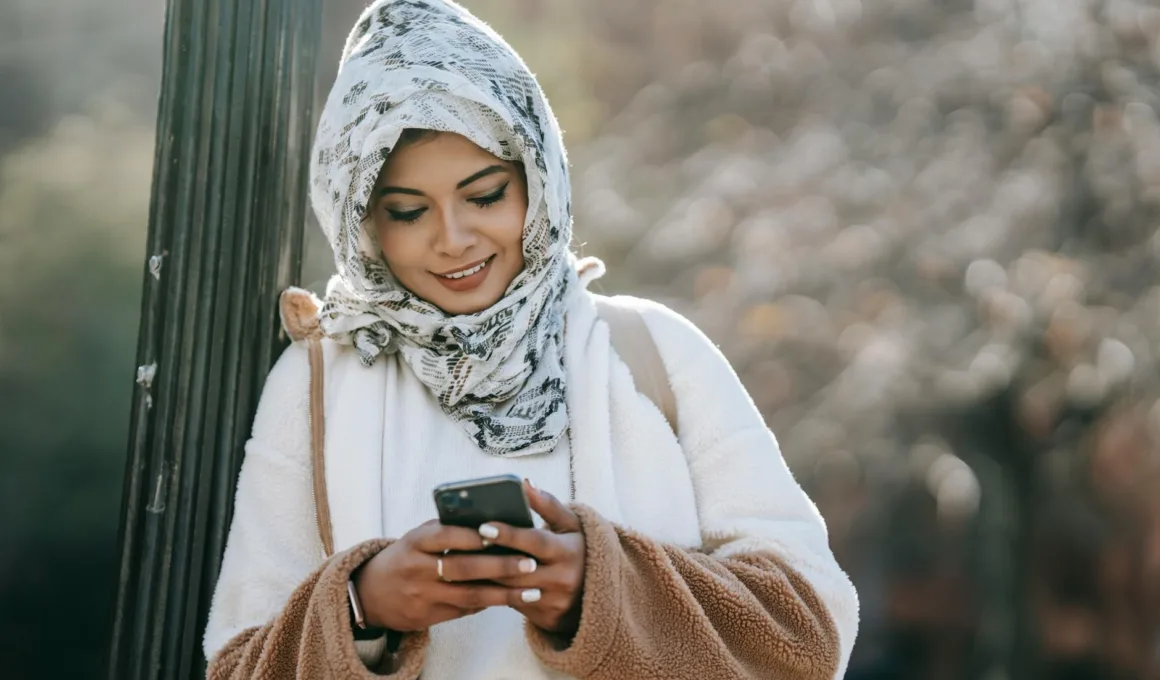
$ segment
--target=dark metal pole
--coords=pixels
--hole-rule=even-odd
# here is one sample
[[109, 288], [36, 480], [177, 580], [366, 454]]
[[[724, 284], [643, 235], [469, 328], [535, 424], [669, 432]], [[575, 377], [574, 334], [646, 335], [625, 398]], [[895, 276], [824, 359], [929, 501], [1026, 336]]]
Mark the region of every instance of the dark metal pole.
[[164, 68], [157, 125], [155, 164], [138, 351], [138, 367], [120, 527], [120, 561], [108, 667], [110, 680], [204, 678], [201, 639], [232, 511], [233, 489], [260, 388], [280, 344], [276, 304], [279, 291], [299, 278], [307, 187], [306, 172], [313, 118], [315, 63], [320, 36], [322, 0], [169, 0], [165, 33]]

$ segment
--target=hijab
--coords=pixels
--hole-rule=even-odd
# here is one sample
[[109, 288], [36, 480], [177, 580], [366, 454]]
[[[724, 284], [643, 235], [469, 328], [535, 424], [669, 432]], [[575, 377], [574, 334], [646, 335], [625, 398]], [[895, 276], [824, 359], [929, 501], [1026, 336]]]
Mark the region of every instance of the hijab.
[[[569, 291], [579, 286], [570, 244], [572, 220], [566, 155], [558, 124], [539, 85], [519, 56], [498, 34], [459, 5], [448, 0], [376, 0], [364, 11], [345, 44], [337, 77], [321, 115], [312, 154], [310, 200], [333, 250], [337, 274], [329, 281], [320, 326], [329, 337], [355, 347], [363, 364], [371, 366], [382, 353], [397, 353], [438, 399], [439, 406], [487, 453], [506, 457], [551, 452], [568, 428], [563, 360], [564, 309]], [[458, 133], [503, 160], [523, 162], [528, 180], [528, 204], [522, 243], [525, 265], [496, 304], [478, 313], [451, 316], [405, 289], [390, 272], [366, 213], [381, 167], [407, 127]]]

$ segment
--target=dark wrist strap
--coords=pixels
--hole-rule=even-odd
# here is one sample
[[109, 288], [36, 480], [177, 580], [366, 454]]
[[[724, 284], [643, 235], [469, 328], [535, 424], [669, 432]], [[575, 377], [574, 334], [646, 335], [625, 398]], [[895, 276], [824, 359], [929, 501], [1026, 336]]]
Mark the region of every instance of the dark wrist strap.
[[383, 629], [387, 637], [386, 651], [390, 654], [396, 654], [403, 638], [403, 633], [389, 629]]
[[394, 655], [398, 651], [404, 634], [400, 632], [385, 628], [375, 628], [371, 627], [363, 628], [358, 627], [354, 620], [352, 611], [351, 616], [351, 630], [356, 641], [367, 641], [376, 640], [386, 635], [386, 653]]

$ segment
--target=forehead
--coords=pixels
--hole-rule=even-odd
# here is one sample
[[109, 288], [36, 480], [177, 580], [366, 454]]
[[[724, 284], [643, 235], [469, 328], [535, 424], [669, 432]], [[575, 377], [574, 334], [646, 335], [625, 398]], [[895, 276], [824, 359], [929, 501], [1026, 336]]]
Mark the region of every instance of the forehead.
[[452, 132], [441, 132], [434, 135], [421, 138], [397, 148], [390, 153], [379, 174], [378, 184], [403, 185], [411, 186], [449, 181], [452, 185], [486, 167], [495, 164], [511, 166], [510, 162], [503, 161], [465, 137]]

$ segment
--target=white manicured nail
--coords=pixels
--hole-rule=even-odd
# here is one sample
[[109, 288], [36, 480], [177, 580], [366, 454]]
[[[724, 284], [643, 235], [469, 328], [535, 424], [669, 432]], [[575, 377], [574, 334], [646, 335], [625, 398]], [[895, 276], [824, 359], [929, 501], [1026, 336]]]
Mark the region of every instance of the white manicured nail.
[[497, 538], [499, 534], [498, 528], [490, 524], [483, 524], [478, 528], [479, 533], [484, 539], [493, 540]]
[[540, 589], [529, 589], [522, 591], [521, 596], [520, 595], [522, 601], [526, 603], [533, 603], [539, 601], [541, 598], [541, 593]]
[[536, 559], [531, 558], [524, 558], [519, 561], [518, 568], [521, 573], [528, 574], [535, 572], [537, 565]]

